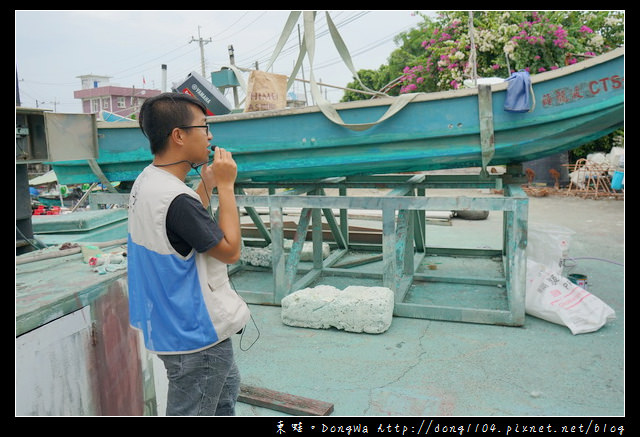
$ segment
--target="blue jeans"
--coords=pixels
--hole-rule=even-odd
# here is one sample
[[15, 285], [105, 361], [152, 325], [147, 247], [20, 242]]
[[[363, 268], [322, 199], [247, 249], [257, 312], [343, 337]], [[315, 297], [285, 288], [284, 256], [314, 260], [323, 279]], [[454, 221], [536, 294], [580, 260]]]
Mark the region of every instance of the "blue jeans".
[[227, 339], [214, 346], [198, 352], [174, 355], [158, 355], [164, 362], [169, 382], [168, 389], [166, 416], [204, 416], [208, 415], [227, 416], [235, 416], [235, 406], [239, 392], [240, 380], [240, 375], [234, 359], [231, 339]]

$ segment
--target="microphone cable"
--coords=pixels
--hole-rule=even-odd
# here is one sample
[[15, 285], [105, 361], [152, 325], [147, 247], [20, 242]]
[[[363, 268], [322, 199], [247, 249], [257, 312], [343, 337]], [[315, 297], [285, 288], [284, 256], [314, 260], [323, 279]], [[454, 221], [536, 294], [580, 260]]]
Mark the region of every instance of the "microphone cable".
[[[152, 164], [157, 167], [165, 167], [175, 165], [182, 163], [188, 163], [193, 170], [195, 170], [203, 185], [206, 194], [208, 190], [205, 182], [199, 170], [202, 165], [213, 162], [213, 157], [211, 159], [197, 164], [187, 160], [182, 160], [165, 164]], [[240, 342], [239, 347], [244, 352], [248, 351], [260, 338], [260, 331], [250, 310], [250, 317], [257, 332], [257, 336], [247, 348], [243, 347], [243, 341], [246, 330], [246, 325], [242, 330], [240, 336]], [[209, 215], [216, 224], [217, 222], [211, 208], [211, 202], [210, 202], [206, 209]], [[228, 278], [233, 291], [242, 299], [239, 294], [229, 274], [228, 274]], [[213, 153], [215, 151], [216, 145], [212, 145], [211, 149]], [[227, 267], [227, 273], [228, 273], [229, 267]]]

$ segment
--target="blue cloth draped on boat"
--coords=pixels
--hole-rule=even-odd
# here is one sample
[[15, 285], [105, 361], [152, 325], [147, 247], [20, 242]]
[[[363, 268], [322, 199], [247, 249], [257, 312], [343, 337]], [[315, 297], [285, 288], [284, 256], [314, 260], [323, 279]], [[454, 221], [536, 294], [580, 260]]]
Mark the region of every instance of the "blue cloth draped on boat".
[[504, 106], [504, 111], [515, 112], [527, 112], [531, 110], [532, 92], [530, 74], [522, 69], [521, 71], [512, 73], [510, 77], [507, 79], [508, 84]]

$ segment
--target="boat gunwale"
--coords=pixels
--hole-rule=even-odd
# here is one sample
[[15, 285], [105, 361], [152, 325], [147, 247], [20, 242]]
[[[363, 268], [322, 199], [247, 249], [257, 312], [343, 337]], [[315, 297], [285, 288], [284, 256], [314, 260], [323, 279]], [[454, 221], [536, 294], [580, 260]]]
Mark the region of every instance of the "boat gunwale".
[[[531, 76], [532, 85], [560, 78], [610, 61], [624, 55], [624, 45], [604, 54], [558, 69], [536, 74]], [[298, 108], [287, 108], [283, 109], [225, 114], [207, 117], [206, 123], [221, 123], [225, 122], [297, 115], [309, 113], [320, 113], [320, 108], [315, 105]], [[478, 91], [477, 87], [454, 90], [440, 91], [428, 93], [416, 93], [412, 103], [459, 98], [476, 95]], [[341, 102], [331, 105], [337, 110], [347, 110], [391, 105], [398, 97], [391, 96], [380, 98], [347, 102]], [[125, 128], [138, 127], [138, 121], [132, 120], [131, 122], [127, 121], [114, 122], [98, 121], [97, 128]], [[492, 92], [505, 91], [509, 83], [506, 81], [490, 85]]]

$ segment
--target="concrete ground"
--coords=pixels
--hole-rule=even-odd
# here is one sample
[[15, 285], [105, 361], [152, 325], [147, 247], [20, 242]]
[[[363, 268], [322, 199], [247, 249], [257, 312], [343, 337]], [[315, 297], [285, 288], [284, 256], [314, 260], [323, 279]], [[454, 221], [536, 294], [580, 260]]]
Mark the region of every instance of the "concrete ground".
[[[617, 318], [593, 333], [573, 335], [568, 328], [528, 315], [522, 328], [394, 317], [390, 328], [382, 334], [351, 333], [334, 329], [321, 330], [286, 326], [281, 322], [281, 309], [276, 306], [250, 305], [255, 325], [249, 324], [243, 337], [233, 337], [237, 361], [245, 384], [332, 403], [334, 416], [625, 416], [625, 389], [624, 200], [588, 199], [559, 195], [530, 197], [528, 222], [560, 225], [573, 231], [565, 274], [580, 272], [588, 276], [588, 290], [614, 309]], [[453, 219], [451, 226], [427, 225], [427, 243], [431, 245], [447, 240], [463, 241], [471, 247], [486, 247], [502, 222], [498, 214], [493, 214], [481, 221]], [[244, 416], [287, 416], [281, 412], [240, 402], [236, 414]]]

